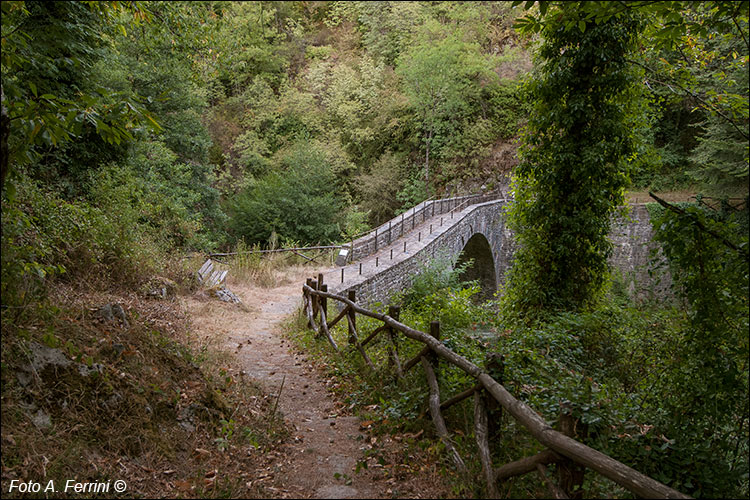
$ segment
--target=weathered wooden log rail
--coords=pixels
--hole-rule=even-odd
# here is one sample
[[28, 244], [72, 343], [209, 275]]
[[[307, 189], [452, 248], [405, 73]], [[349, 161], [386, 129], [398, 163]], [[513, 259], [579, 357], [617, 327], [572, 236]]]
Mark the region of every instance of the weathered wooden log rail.
[[[498, 495], [498, 483], [511, 477], [537, 471], [553, 497], [558, 498], [580, 495], [584, 468], [589, 468], [617, 483], [640, 497], [651, 498], [691, 498], [572, 438], [572, 427], [569, 416], [561, 415], [559, 426], [562, 432], [553, 429], [531, 408], [511, 395], [503, 385], [478, 366], [447, 348], [439, 339], [439, 322], [432, 322], [430, 335], [412, 328], [398, 321], [398, 308], [390, 306], [388, 315], [371, 311], [357, 305], [354, 292], [350, 291], [348, 298], [328, 292], [321, 273], [316, 280], [311, 278], [302, 286], [305, 312], [310, 327], [319, 335], [325, 336], [336, 351], [341, 351], [329, 331], [343, 318], [347, 319], [350, 345], [355, 346], [371, 370], [375, 368], [364, 347], [379, 333], [388, 332], [389, 350], [389, 366], [396, 366], [396, 377], [401, 377], [416, 364], [421, 363], [429, 386], [429, 405], [431, 417], [441, 440], [458, 470], [465, 473], [467, 467], [450, 439], [441, 411], [469, 397], [474, 396], [474, 421], [475, 435], [488, 495], [495, 499]], [[547, 449], [539, 453], [496, 468], [491, 464], [488, 424], [488, 408], [492, 398]], [[452, 364], [478, 381], [476, 385], [441, 403], [436, 371], [438, 357]], [[426, 345], [414, 358], [402, 364], [398, 357], [397, 332]], [[378, 320], [384, 324], [367, 336], [365, 342], [360, 342], [361, 332], [357, 330], [356, 321], [357, 314]], [[344, 304], [343, 310], [330, 322], [326, 317], [328, 298]], [[546, 468], [547, 464], [556, 464], [559, 485], [554, 483]]]

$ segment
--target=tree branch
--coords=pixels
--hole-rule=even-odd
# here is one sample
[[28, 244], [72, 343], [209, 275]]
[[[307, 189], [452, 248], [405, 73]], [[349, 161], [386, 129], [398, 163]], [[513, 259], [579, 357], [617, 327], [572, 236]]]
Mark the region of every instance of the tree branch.
[[[739, 128], [739, 126], [722, 112], [698, 95], [694, 93], [674, 80], [672, 83], [677, 87], [706, 106], [707, 109], [714, 112], [735, 128], [741, 136], [747, 140], [750, 139], [750, 136], [746, 132]], [[637, 61], [629, 60], [627, 62], [637, 65], [645, 69], [652, 74], [656, 74], [656, 71]], [[667, 87], [674, 92], [668, 83], [663, 82], [652, 77], [651, 80]]]
[[649, 196], [656, 200], [660, 205], [671, 211], [680, 215], [686, 215], [690, 217], [699, 229], [719, 240], [726, 246], [734, 250], [747, 259], [749, 255], [747, 251], [745, 251], [733, 243], [714, 231], [708, 228], [696, 217], [692, 214], [675, 205], [671, 204], [660, 198], [651, 192], [649, 192]]

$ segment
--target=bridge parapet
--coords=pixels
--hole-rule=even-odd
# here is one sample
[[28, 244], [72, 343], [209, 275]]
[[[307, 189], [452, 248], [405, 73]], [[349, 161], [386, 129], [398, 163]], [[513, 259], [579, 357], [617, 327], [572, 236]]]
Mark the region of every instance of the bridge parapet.
[[500, 190], [490, 192], [432, 200], [427, 200], [365, 234], [352, 241], [348, 249], [347, 261], [353, 261], [360, 260], [374, 254], [379, 250], [391, 244], [396, 240], [408, 233], [424, 221], [436, 215], [450, 214], [452, 216], [457, 212], [471, 205], [494, 200], [505, 199], [505, 194]]
[[[429, 201], [404, 218], [403, 226], [399, 217], [395, 226], [392, 221], [378, 227], [377, 248], [374, 231], [355, 241], [355, 260], [330, 273], [326, 280], [336, 292], [344, 293], [353, 289], [362, 303], [386, 302], [390, 295], [409, 286], [415, 276], [431, 258], [441, 253], [454, 256], [466, 251], [464, 258], [474, 260], [467, 279], [479, 279], [486, 287], [503, 284], [512, 262], [516, 244], [514, 235], [506, 225], [504, 214], [508, 200], [499, 193], [493, 193], [443, 201], [442, 215], [439, 200]], [[610, 236], [614, 249], [608, 263], [620, 273], [625, 293], [639, 300], [668, 297], [671, 280], [668, 272], [653, 268], [650, 255], [658, 246], [651, 239], [652, 230], [647, 210], [641, 205], [634, 205], [628, 217], [613, 216]], [[495, 290], [483, 289], [482, 295], [489, 298]], [[415, 220], [415, 230], [410, 228]], [[402, 236], [400, 229], [406, 225]], [[434, 206], [435, 217], [431, 217]]]

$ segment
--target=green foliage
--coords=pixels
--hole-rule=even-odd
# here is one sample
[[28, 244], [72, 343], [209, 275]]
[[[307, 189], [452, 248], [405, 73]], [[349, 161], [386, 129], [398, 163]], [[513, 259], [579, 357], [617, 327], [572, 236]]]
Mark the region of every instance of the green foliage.
[[412, 168], [412, 173], [403, 182], [403, 186], [396, 194], [396, 198], [401, 204], [401, 208], [395, 212], [400, 213], [406, 212], [409, 208], [414, 208], [420, 203], [428, 198], [428, 192], [422, 176], [416, 168]]
[[333, 168], [321, 146], [311, 148], [309, 143], [298, 142], [278, 158], [280, 168], [259, 179], [232, 200], [230, 209], [231, 217], [229, 224], [233, 236], [250, 244], [267, 242], [273, 233], [283, 238], [291, 238], [306, 243], [328, 243], [338, 239], [341, 231], [341, 219], [342, 199], [333, 174]]
[[688, 173], [711, 193], [722, 193], [743, 194], [748, 192], [749, 167], [748, 158], [748, 141], [738, 131], [724, 120], [711, 116], [705, 121], [705, 133], [698, 139], [699, 144], [693, 151], [693, 162], [697, 166]]
[[748, 313], [748, 241], [746, 208], [744, 213], [721, 212], [699, 206], [683, 205], [681, 214], [654, 208], [651, 213], [656, 230], [655, 239], [661, 243], [675, 283], [675, 292], [683, 296], [687, 304], [687, 321], [680, 344], [681, 363], [672, 370], [665, 381], [673, 391], [659, 404], [668, 416], [666, 425], [678, 440], [677, 449], [701, 450], [700, 455], [706, 466], [716, 468], [714, 477], [701, 477], [701, 484], [695, 486], [704, 490], [708, 497], [715, 488], [729, 488], [727, 482], [735, 483], [740, 472], [747, 474], [747, 461], [738, 461], [738, 443], [747, 440], [748, 397]]
[[[388, 150], [377, 161], [372, 167], [371, 172], [360, 174], [356, 179], [356, 184], [360, 197], [362, 207], [370, 213], [370, 221], [375, 225], [385, 222], [393, 217], [400, 205], [408, 207], [412, 197], [405, 199], [399, 198], [401, 188], [404, 183], [404, 179], [407, 168], [404, 159]], [[422, 188], [421, 182], [418, 187]]]
[[626, 59], [632, 49], [639, 24], [631, 15], [599, 23], [586, 23], [583, 30], [570, 28], [570, 21], [577, 16], [578, 3], [566, 3], [546, 24], [543, 43], [539, 51], [540, 64], [536, 78], [530, 81], [528, 91], [535, 105], [524, 138], [521, 162], [515, 173], [515, 200], [509, 215], [509, 223], [516, 232], [519, 244], [506, 297], [520, 311], [544, 309], [580, 309], [591, 305], [599, 296], [607, 268], [606, 260], [611, 247], [607, 238], [610, 216], [623, 199], [622, 194], [627, 180], [625, 160], [633, 150], [632, 123], [633, 106], [638, 102], [638, 93], [633, 85], [639, 75], [629, 69]]
[[3, 146], [8, 148], [7, 157], [3, 159], [2, 182], [11, 167], [38, 160], [42, 152], [90, 133], [97, 136], [108, 145], [116, 145], [133, 140], [136, 132], [146, 126], [158, 131], [159, 125], [136, 98], [97, 84], [92, 67], [105, 55], [107, 35], [115, 15], [127, 10], [139, 20], [149, 17], [139, 6], [109, 2], [88, 6], [82, 2], [47, 3], [43, 2], [4, 2], [2, 6], [2, 34], [3, 46], [2, 69], [2, 106], [8, 120], [8, 129], [3, 131]]
[[[428, 261], [422, 269], [415, 275], [409, 288], [399, 296], [398, 301], [403, 303], [403, 307], [410, 307], [416, 310], [421, 309], [428, 297], [444, 296], [462, 290], [467, 284], [460, 280], [461, 275], [473, 262], [467, 261], [458, 267], [454, 267], [457, 259], [446, 254], [441, 254]], [[472, 287], [473, 293], [477, 292]], [[468, 285], [475, 285], [473, 282]]]
[[226, 216], [218, 210], [217, 192], [210, 187], [211, 175], [204, 166], [179, 162], [177, 155], [162, 142], [143, 142], [137, 144], [133, 147], [124, 165], [113, 165], [101, 169], [90, 177], [87, 189], [94, 204], [104, 207], [117, 205], [116, 213], [131, 212], [135, 220], [156, 230], [162, 241], [170, 247], [200, 249], [213, 247], [216, 243], [209, 238], [220, 237], [215, 230], [209, 231], [207, 226], [220, 225], [225, 221]]
[[369, 212], [360, 211], [356, 206], [346, 212], [343, 227], [342, 236], [344, 240], [350, 240], [370, 230], [371, 226], [367, 223]]
[[[548, 316], [544, 321], [519, 321], [515, 315], [503, 315], [499, 321], [504, 327], [492, 348], [504, 355], [506, 388], [541, 414], [549, 422], [554, 422], [563, 409], [576, 419], [580, 439], [595, 448], [674, 488], [694, 496], [707, 497], [742, 495], [747, 489], [747, 462], [740, 451], [747, 440], [747, 417], [740, 412], [723, 422], [713, 418], [720, 412], [731, 413], [746, 405], [746, 392], [733, 392], [733, 401], [728, 407], [702, 398], [694, 398], [696, 388], [713, 385], [716, 380], [688, 358], [690, 350], [689, 320], [682, 310], [663, 307], [634, 308], [614, 305], [591, 312], [562, 313]], [[508, 446], [518, 447], [518, 443], [507, 442]]]
[[461, 39], [460, 34], [450, 34], [441, 39], [427, 38], [414, 45], [400, 56], [396, 70], [403, 80], [405, 93], [408, 97], [413, 108], [425, 153], [425, 184], [427, 192], [430, 193], [430, 170], [429, 166], [430, 154], [440, 159], [444, 154], [444, 150], [458, 129], [459, 122], [471, 114], [472, 101], [478, 99], [483, 84], [487, 85], [497, 79], [496, 74], [491, 71], [488, 59], [482, 55], [477, 44], [469, 43]]
[[327, 22], [330, 26], [338, 24], [344, 19], [355, 20], [362, 35], [362, 42], [368, 52], [392, 65], [398, 57], [408, 46], [416, 29], [427, 17], [426, 6], [419, 2], [401, 2], [388, 1], [384, 2], [336, 2]]
[[155, 236], [148, 228], [139, 224], [137, 212], [121, 203], [128, 194], [121, 188], [105, 183], [102, 187], [103, 203], [95, 206], [85, 202], [69, 202], [43, 189], [28, 179], [22, 179], [13, 197], [3, 200], [2, 271], [2, 287], [3, 305], [26, 305], [40, 299], [44, 295], [46, 282], [57, 275], [70, 280], [84, 279], [94, 283], [105, 283], [111, 280], [123, 283], [136, 283], [159, 263], [158, 246], [154, 244]]

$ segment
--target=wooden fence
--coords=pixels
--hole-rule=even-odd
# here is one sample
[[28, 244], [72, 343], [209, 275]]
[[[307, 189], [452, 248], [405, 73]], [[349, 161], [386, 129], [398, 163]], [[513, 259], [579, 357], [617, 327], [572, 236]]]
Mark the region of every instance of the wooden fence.
[[[335, 258], [335, 250], [342, 248], [342, 245], [327, 245], [325, 246], [315, 246], [288, 248], [247, 250], [237, 252], [215, 253], [208, 253], [208, 259], [212, 258], [221, 262], [228, 257], [243, 255], [257, 255], [264, 256], [277, 255], [283, 253], [289, 253], [295, 255], [304, 259], [308, 262], [314, 262], [327, 254], [330, 259], [331, 266]], [[317, 255], [302, 253], [304, 252], [318, 252]], [[325, 253], [328, 249], [332, 253]]]
[[[440, 341], [439, 322], [432, 322], [429, 335], [399, 322], [399, 308], [390, 306], [388, 315], [370, 311], [357, 305], [354, 291], [350, 291], [348, 298], [329, 293], [320, 273], [317, 280], [310, 278], [303, 287], [304, 307], [309, 326], [320, 336], [325, 336], [335, 350], [341, 352], [329, 330], [344, 318], [348, 324], [348, 343], [356, 348], [368, 366], [375, 368], [364, 347], [379, 334], [388, 335], [388, 348], [389, 364], [400, 378], [417, 364], [421, 364], [429, 387], [429, 410], [438, 435], [459, 471], [466, 472], [466, 466], [450, 439], [441, 411], [469, 397], [474, 398], [474, 430], [488, 496], [498, 498], [498, 483], [511, 477], [537, 471], [553, 498], [580, 498], [585, 468], [589, 468], [610, 479], [638, 496], [648, 498], [691, 498], [572, 438], [573, 422], [569, 415], [561, 415], [558, 425], [560, 431], [553, 429], [531, 408], [511, 395], [502, 384], [481, 368], [447, 348]], [[488, 409], [495, 401], [547, 449], [537, 454], [493, 469], [489, 441], [491, 421], [488, 416]], [[436, 370], [438, 358], [444, 359], [475, 379], [477, 383], [456, 395], [441, 402]], [[405, 362], [399, 359], [396, 334], [402, 334], [423, 344], [423, 349], [413, 358]], [[363, 332], [357, 329], [357, 314], [375, 319], [384, 323], [362, 339]], [[328, 299], [341, 302], [345, 306], [332, 321], [326, 318]], [[557, 484], [550, 478], [546, 466], [550, 464], [557, 464]], [[497, 367], [487, 366], [492, 371], [497, 372]]]

